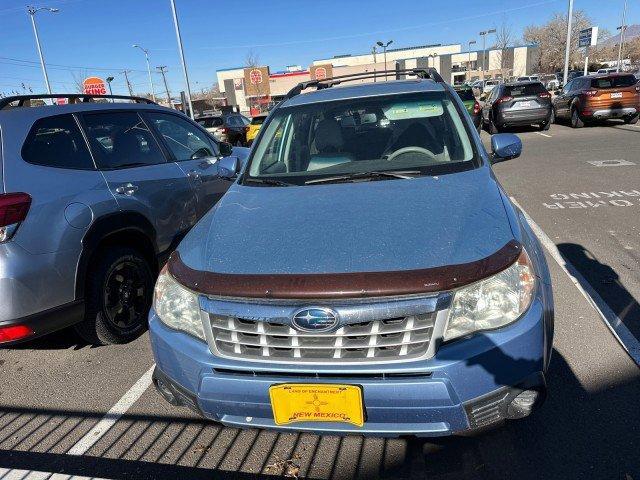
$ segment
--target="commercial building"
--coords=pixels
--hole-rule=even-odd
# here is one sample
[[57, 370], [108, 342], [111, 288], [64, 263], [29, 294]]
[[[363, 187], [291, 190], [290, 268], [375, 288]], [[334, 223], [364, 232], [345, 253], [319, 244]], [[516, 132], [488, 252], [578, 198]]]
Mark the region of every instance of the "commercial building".
[[[268, 105], [283, 99], [289, 90], [299, 83], [311, 79], [358, 73], [409, 68], [425, 68], [434, 67], [446, 81], [452, 84], [458, 84], [483, 78], [505, 78], [535, 73], [539, 49], [535, 44], [482, 51], [463, 51], [461, 44], [442, 45], [438, 44], [386, 50], [386, 65], [384, 52], [378, 51], [355, 55], [339, 55], [329, 58], [315, 60], [307, 70], [298, 65], [288, 66], [285, 71], [272, 72], [268, 66], [239, 67], [217, 71], [218, 84], [222, 95], [227, 99], [227, 104], [235, 107], [243, 112], [253, 114], [266, 109]], [[372, 79], [361, 80], [367, 83]], [[377, 81], [384, 81], [383, 77]]]

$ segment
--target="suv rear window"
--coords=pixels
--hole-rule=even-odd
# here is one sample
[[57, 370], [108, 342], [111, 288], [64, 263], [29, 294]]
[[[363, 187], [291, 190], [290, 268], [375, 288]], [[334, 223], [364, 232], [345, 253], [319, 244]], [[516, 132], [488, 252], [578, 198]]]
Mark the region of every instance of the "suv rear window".
[[205, 128], [212, 128], [219, 127], [223, 125], [223, 121], [221, 117], [211, 117], [209, 118], [204, 118], [196, 119], [196, 122], [200, 125]]
[[474, 101], [475, 99], [472, 89], [468, 88], [470, 89], [464, 89], [456, 90], [457, 94], [458, 94], [462, 101]]
[[90, 170], [95, 168], [92, 159], [79, 129], [72, 115], [58, 115], [37, 120], [28, 135], [22, 150], [22, 157], [28, 163], [58, 168]]
[[592, 79], [591, 82], [591, 87], [596, 89], [619, 88], [629, 87], [637, 83], [637, 79], [632, 75], [622, 75], [620, 76], [615, 76]]
[[518, 85], [506, 86], [504, 95], [513, 97], [532, 96], [542, 93], [547, 91], [541, 83], [527, 83], [529, 84]]

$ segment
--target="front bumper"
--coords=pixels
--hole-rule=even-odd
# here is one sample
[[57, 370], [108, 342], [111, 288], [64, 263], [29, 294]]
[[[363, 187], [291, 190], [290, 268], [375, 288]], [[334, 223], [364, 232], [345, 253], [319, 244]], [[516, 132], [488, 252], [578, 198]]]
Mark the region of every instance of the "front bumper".
[[[157, 366], [156, 383], [164, 397], [171, 401], [170, 392], [180, 392], [173, 396], [185, 400], [171, 403], [189, 406], [206, 417], [229, 426], [343, 434], [360, 434], [380, 436], [416, 435], [421, 436], [438, 436], [465, 433], [497, 423], [510, 416], [509, 406], [514, 397], [524, 390], [540, 392], [535, 407], [543, 400], [546, 389], [544, 379], [551, 347], [548, 332], [551, 313], [545, 311], [542, 299], [538, 296], [525, 315], [513, 325], [491, 332], [487, 332], [441, 346], [432, 359], [384, 365], [328, 366], [290, 364], [280, 365], [240, 361], [215, 357], [210, 352], [207, 344], [163, 325], [152, 310], [150, 317], [150, 338]], [[269, 387], [277, 383], [337, 383], [362, 385], [367, 420], [362, 428], [342, 423], [309, 422], [278, 425], [274, 423], [268, 392]]]

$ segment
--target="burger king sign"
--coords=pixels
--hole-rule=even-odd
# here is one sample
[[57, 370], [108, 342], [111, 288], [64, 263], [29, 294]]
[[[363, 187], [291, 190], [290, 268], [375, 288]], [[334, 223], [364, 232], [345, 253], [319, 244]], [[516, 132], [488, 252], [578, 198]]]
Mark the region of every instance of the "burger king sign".
[[105, 95], [107, 91], [105, 81], [98, 77], [87, 77], [83, 82], [83, 93], [90, 95]]

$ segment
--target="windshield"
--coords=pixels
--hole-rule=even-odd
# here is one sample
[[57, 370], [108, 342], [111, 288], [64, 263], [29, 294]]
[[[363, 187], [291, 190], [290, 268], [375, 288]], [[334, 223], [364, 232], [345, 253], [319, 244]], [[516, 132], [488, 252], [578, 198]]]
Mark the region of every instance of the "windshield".
[[443, 174], [473, 168], [477, 165], [471, 140], [453, 100], [444, 92], [427, 93], [387, 96], [335, 102], [318, 103], [278, 109], [272, 114], [262, 138], [254, 150], [244, 181], [253, 178], [265, 178], [290, 183], [303, 184], [309, 180], [338, 175], [360, 174], [368, 172], [410, 171], [417, 174]]

